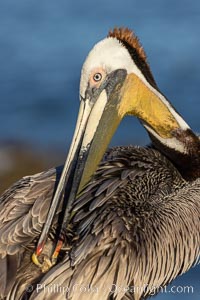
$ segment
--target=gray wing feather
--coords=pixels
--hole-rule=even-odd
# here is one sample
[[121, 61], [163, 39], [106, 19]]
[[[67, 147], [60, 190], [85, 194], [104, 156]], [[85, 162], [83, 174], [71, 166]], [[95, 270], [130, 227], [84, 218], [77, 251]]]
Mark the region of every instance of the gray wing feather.
[[[0, 201], [0, 267], [0, 298], [7, 294], [16, 278], [17, 270], [20, 265], [20, 260], [26, 251], [30, 251], [28, 259], [30, 265], [31, 261], [30, 257], [31, 255], [31, 251], [26, 249], [32, 249], [34, 244], [34, 240], [38, 237], [46, 218], [53, 194], [55, 185], [57, 181], [56, 176], [58, 172], [58, 178], [61, 171], [54, 169], [49, 170], [49, 171], [34, 175], [25, 177], [16, 183], [1, 196]], [[59, 207], [57, 214], [61, 211]]]
[[[76, 201], [73, 209], [76, 213], [73, 220], [76, 231], [79, 237], [66, 259], [48, 272], [40, 283], [48, 287], [54, 284], [68, 289], [67, 293], [61, 295], [59, 292], [52, 298], [43, 292], [33, 294], [31, 299], [67, 299], [75, 300], [98, 299], [133, 299], [137, 300], [147, 295], [149, 291], [141, 288], [148, 284], [149, 288], [164, 286], [178, 275], [187, 271], [197, 260], [199, 256], [200, 236], [200, 180], [187, 184], [172, 165], [156, 151], [149, 149], [139, 149], [135, 148], [125, 152], [117, 149], [116, 156], [112, 153], [108, 156], [109, 164], [107, 160], [102, 164], [94, 177]], [[73, 288], [77, 283], [83, 287], [91, 286], [97, 288], [99, 295], [92, 291], [82, 292], [77, 288], [75, 292]], [[134, 293], [128, 290], [111, 290], [112, 286], [127, 287], [133, 286], [138, 287]], [[112, 186], [112, 194], [107, 192]]]

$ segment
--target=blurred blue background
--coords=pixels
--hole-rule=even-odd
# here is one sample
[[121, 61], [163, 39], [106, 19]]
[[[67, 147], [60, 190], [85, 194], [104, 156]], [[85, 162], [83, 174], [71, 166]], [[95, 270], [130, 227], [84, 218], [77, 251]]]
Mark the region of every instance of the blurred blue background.
[[[0, 6], [0, 141], [3, 149], [7, 149], [4, 145], [17, 145], [21, 144], [23, 149], [27, 145], [36, 151], [42, 151], [46, 158], [52, 150], [58, 161], [62, 163], [71, 141], [79, 103], [79, 82], [81, 66], [88, 52], [95, 43], [107, 35], [108, 30], [116, 26], [125, 26], [135, 30], [145, 48], [151, 68], [160, 89], [164, 93], [194, 130], [198, 132], [200, 128], [199, 110], [200, 80], [200, 37], [200, 1], [196, 0], [190, 1], [166, 0], [136, 1], [132, 0], [114, 1], [103, 0], [99, 1], [35, 0], [1, 0]], [[148, 136], [137, 120], [129, 117], [124, 120], [112, 141], [112, 145], [129, 144], [138, 144], [142, 145], [149, 142]], [[193, 294], [182, 293], [157, 295], [157, 300], [172, 299], [200, 299], [200, 269], [196, 267], [173, 283], [173, 285], [191, 285], [195, 288]], [[4, 171], [10, 162], [10, 158], [5, 159], [8, 151], [0, 151], [1, 160], [5, 162]]]

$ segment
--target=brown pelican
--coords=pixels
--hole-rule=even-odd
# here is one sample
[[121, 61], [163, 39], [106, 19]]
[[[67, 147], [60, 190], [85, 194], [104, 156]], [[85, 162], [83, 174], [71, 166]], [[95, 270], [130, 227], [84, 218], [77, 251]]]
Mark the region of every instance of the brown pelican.
[[[166, 98], [158, 89], [146, 60], [145, 53], [134, 34], [127, 29], [115, 29], [107, 38], [97, 44], [89, 54], [83, 66], [80, 86], [81, 108], [74, 140], [64, 169], [55, 169], [30, 177], [26, 177], [5, 192], [1, 199], [0, 234], [0, 290], [2, 299], [6, 294], [8, 299], [20, 299], [31, 290], [26, 286], [31, 283], [34, 290], [29, 299], [133, 299], [138, 300], [150, 295], [153, 288], [157, 290], [171, 281], [178, 275], [187, 271], [199, 258], [200, 233], [200, 141], [183, 119], [174, 109]], [[46, 244], [42, 244], [44, 261], [40, 269], [31, 262], [31, 256], [47, 217], [47, 213], [58, 181], [61, 177], [58, 192], [67, 189], [67, 198], [73, 199], [78, 189], [78, 195], [69, 210], [70, 218], [66, 233], [72, 240], [59, 252], [58, 263], [43, 275], [55, 246], [54, 237], [62, 220], [62, 208], [66, 205], [65, 201], [55, 205], [55, 213], [48, 223], [51, 225], [49, 238]], [[149, 133], [154, 146], [148, 148], [132, 147], [117, 147], [106, 152], [102, 162], [95, 173], [97, 166], [117, 126], [126, 114], [137, 116]]]

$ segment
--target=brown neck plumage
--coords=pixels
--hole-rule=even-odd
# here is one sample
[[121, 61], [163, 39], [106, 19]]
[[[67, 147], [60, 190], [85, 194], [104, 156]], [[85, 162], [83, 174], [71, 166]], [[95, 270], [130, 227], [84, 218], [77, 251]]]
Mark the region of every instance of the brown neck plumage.
[[200, 177], [200, 139], [189, 129], [188, 129], [184, 131], [182, 130], [178, 130], [174, 132], [174, 136], [177, 140], [183, 144], [185, 149], [186, 149], [185, 153], [182, 153], [172, 148], [170, 148], [165, 145], [164, 145], [151, 134], [149, 134], [154, 146], [161, 152], [168, 157], [177, 168], [185, 180], [189, 181], [193, 181], [198, 178]]

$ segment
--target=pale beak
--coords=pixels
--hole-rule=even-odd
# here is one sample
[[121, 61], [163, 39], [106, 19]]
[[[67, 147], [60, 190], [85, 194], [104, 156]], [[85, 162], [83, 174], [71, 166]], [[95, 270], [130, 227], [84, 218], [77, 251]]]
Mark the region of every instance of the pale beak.
[[[63, 170], [61, 177], [48, 214], [47, 219], [42, 231], [37, 247], [35, 255], [38, 256], [42, 251], [48, 236], [49, 230], [58, 205], [64, 196], [67, 201], [64, 215], [63, 224], [61, 230], [66, 229], [67, 226], [70, 220], [70, 215], [73, 203], [76, 197], [77, 193], [81, 191], [84, 186], [91, 178], [104, 154], [107, 147], [117, 127], [121, 120], [119, 118], [116, 112], [116, 108], [118, 100], [119, 92], [123, 84], [127, 74], [126, 70], [120, 69], [109, 74], [105, 81], [96, 93], [92, 94], [90, 90], [86, 92], [86, 98], [81, 100], [77, 123], [71, 146]], [[33, 260], [37, 264], [35, 257]]]

